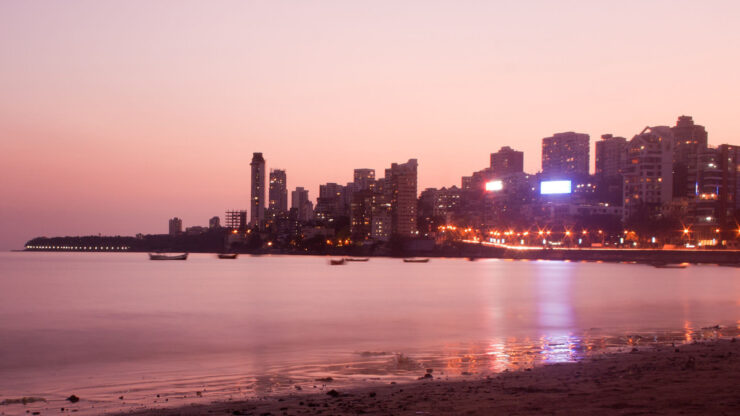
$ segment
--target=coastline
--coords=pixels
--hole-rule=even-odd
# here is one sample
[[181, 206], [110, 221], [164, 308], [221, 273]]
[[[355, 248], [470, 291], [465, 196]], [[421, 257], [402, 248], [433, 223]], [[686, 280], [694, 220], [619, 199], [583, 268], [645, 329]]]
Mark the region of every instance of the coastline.
[[[411, 251], [395, 255], [388, 253], [379, 254], [370, 252], [345, 250], [324, 252], [273, 250], [262, 250], [238, 252], [239, 255], [254, 256], [272, 255], [287, 256], [363, 257], [382, 258], [397, 258], [416, 257], [439, 258], [467, 258], [471, 260], [486, 259], [499, 259], [533, 261], [539, 260], [600, 262], [613, 263], [637, 263], [651, 265], [680, 264], [713, 264], [740, 268], [740, 250], [724, 249], [719, 250], [701, 249], [674, 249], [670, 250], [656, 249], [609, 249], [587, 248], [530, 249], [526, 250], [511, 248], [497, 247], [469, 244], [469, 245], [435, 249], [430, 251]], [[78, 250], [25, 249], [12, 252], [45, 253], [140, 253], [145, 254], [153, 250], [100, 251]], [[220, 254], [217, 250], [204, 251], [194, 250], [170, 250], [174, 252], [185, 252], [201, 254]]]
[[532, 415], [551, 414], [574, 415], [613, 414], [730, 414], [740, 406], [740, 395], [736, 392], [740, 381], [740, 344], [734, 338], [673, 346], [656, 346], [636, 348], [629, 352], [605, 354], [591, 357], [581, 362], [546, 365], [520, 371], [501, 373], [493, 377], [478, 377], [474, 374], [467, 379], [446, 381], [431, 375], [409, 383], [332, 390], [330, 383], [319, 393], [297, 393], [275, 396], [265, 396], [244, 401], [217, 402], [170, 408], [151, 408], [123, 413], [118, 415], [187, 415], [212, 414], [258, 415], [335, 414], [417, 414], [440, 415], [466, 414], [471, 415], [504, 414]]

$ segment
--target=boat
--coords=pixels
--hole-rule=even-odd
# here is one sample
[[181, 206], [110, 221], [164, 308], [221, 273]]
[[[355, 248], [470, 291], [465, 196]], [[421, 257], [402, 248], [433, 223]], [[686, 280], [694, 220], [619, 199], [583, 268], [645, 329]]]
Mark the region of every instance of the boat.
[[348, 262], [365, 262], [369, 261], [369, 258], [362, 258], [352, 257], [348, 257], [343, 259]]
[[238, 255], [238, 253], [220, 253], [217, 255], [219, 259], [236, 259]]
[[428, 258], [405, 258], [402, 260], [406, 263], [427, 263], [431, 260]]
[[177, 255], [171, 255], [160, 253], [149, 253], [149, 256], [150, 260], [186, 260], [189, 253], [185, 253]]
[[669, 268], [682, 269], [687, 267], [689, 265], [686, 263], [675, 263], [657, 262], [653, 262], [652, 265], [657, 268]]
[[330, 265], [344, 265], [345, 263], [345, 259], [341, 258], [343, 259], [330, 259]]

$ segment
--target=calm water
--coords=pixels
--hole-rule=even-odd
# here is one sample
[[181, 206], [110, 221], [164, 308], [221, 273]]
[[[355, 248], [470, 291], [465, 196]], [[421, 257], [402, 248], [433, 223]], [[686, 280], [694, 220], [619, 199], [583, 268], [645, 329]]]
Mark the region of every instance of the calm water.
[[[24, 413], [28, 409], [71, 407], [62, 399], [73, 393], [85, 399], [73, 407], [87, 413], [218, 400], [291, 391], [298, 385], [305, 391], [323, 387], [315, 378], [331, 376], [341, 385], [415, 379], [431, 366], [440, 377], [482, 374], [550, 362], [573, 361], [608, 349], [736, 334], [740, 323], [740, 269], [714, 266], [692, 266], [686, 269], [658, 269], [643, 265], [529, 261], [434, 259], [428, 264], [406, 264], [396, 259], [373, 258], [368, 262], [329, 267], [327, 257], [241, 256], [236, 260], [217, 260], [214, 255], [194, 254], [185, 262], [152, 262], [143, 254], [2, 253], [0, 257], [0, 400], [27, 396], [44, 397], [47, 403], [0, 406], [4, 414]], [[701, 329], [719, 324], [721, 330]]]

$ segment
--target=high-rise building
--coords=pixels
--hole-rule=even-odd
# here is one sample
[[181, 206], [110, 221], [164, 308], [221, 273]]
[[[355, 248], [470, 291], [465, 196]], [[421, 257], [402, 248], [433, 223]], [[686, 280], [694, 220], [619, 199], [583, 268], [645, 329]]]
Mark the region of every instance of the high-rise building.
[[302, 187], [297, 187], [291, 194], [291, 208], [296, 210], [297, 214], [297, 220], [301, 222], [307, 222], [311, 219], [313, 212], [313, 205], [309, 199], [309, 195], [307, 190]]
[[264, 211], [265, 207], [265, 160], [262, 154], [263, 153], [255, 152], [250, 164], [251, 168], [251, 194], [250, 207], [251, 211], [250, 222], [251, 225], [260, 227], [264, 224], [265, 215]]
[[496, 177], [500, 177], [523, 172], [523, 152], [515, 150], [507, 146], [503, 146], [498, 152], [490, 154], [490, 167], [492, 175]]
[[179, 235], [182, 233], [182, 221], [179, 217], [175, 217], [169, 220], [169, 235], [172, 237]]
[[418, 163], [416, 159], [409, 159], [409, 161], [402, 164], [393, 163], [390, 169], [386, 169], [386, 175], [385, 180], [388, 189], [383, 193], [390, 195], [390, 199], [392, 218], [392, 234], [404, 237], [415, 237], [419, 234], [416, 226], [417, 216], [417, 175]]
[[647, 127], [626, 144], [626, 166], [623, 173], [624, 189], [624, 213], [625, 219], [641, 210], [644, 210], [654, 215], [662, 212], [665, 205], [672, 201], [672, 169], [674, 138], [670, 128], [665, 126]]
[[380, 241], [389, 241], [392, 234], [393, 217], [391, 204], [386, 194], [380, 193], [374, 193], [371, 202], [371, 219], [370, 236], [373, 240]]
[[370, 239], [372, 232], [372, 207], [375, 194], [372, 190], [367, 189], [360, 191], [353, 192], [350, 208], [350, 228], [352, 239], [356, 241], [360, 241]]
[[599, 202], [622, 206], [623, 202], [623, 187], [622, 174], [625, 168], [626, 162], [626, 152], [627, 140], [623, 137], [616, 137], [610, 134], [605, 134], [601, 136], [601, 140], [595, 143], [595, 182], [598, 186], [598, 192], [596, 196]]
[[328, 183], [320, 186], [320, 189], [315, 210], [316, 219], [322, 221], [332, 222], [340, 217], [349, 216], [349, 212], [345, 203], [345, 187], [339, 184], [333, 183]]
[[220, 218], [217, 216], [213, 216], [209, 221], [209, 228], [212, 229], [216, 229], [220, 228]]
[[699, 172], [699, 158], [703, 151], [707, 149], [707, 145], [708, 135], [704, 127], [700, 125], [696, 125], [691, 116], [680, 116], [677, 121], [676, 126], [671, 128], [675, 139], [674, 156], [673, 154], [674, 197], [683, 197], [688, 198], [690, 204], [697, 197], [697, 184]]
[[626, 137], [617, 137], [610, 134], [605, 134], [601, 136], [601, 140], [595, 143], [595, 172], [598, 179], [602, 180], [606, 178], [618, 177], [622, 172], [625, 166], [625, 161], [626, 155], [625, 150], [627, 143]]
[[589, 171], [589, 135], [572, 132], [567, 132], [563, 133], [558, 133], [542, 139], [542, 174], [552, 177], [557, 176], [588, 175]]
[[268, 207], [273, 216], [280, 213], [284, 213], [288, 211], [288, 196], [286, 171], [278, 169], [271, 169], [269, 176], [269, 200]]
[[724, 238], [736, 238], [738, 232], [738, 226], [736, 220], [740, 213], [740, 146], [724, 144], [718, 147], [719, 158], [719, 166], [721, 174], [721, 185], [719, 189], [717, 216]]
[[364, 190], [373, 190], [375, 182], [375, 169], [354, 169], [354, 178], [355, 190], [359, 191]]
[[715, 237], [714, 232], [718, 225], [719, 205], [719, 198], [723, 181], [723, 177], [719, 159], [720, 155], [719, 149], [713, 148], [706, 148], [699, 153], [698, 158], [696, 181], [695, 190], [696, 196], [689, 204], [689, 215], [693, 217], [694, 226], [704, 226], [704, 240], [710, 240]]

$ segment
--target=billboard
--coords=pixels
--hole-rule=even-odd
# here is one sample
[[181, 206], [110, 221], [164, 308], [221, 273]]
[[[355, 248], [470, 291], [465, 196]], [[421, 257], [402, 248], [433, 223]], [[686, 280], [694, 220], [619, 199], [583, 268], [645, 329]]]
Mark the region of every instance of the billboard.
[[556, 180], [554, 181], [542, 181], [540, 184], [540, 192], [542, 195], [559, 194], [570, 194], [572, 189], [571, 180]]
[[485, 184], [485, 190], [488, 192], [495, 191], [499, 191], [503, 189], [503, 184], [501, 180], [492, 180], [494, 181], [490, 181]]

